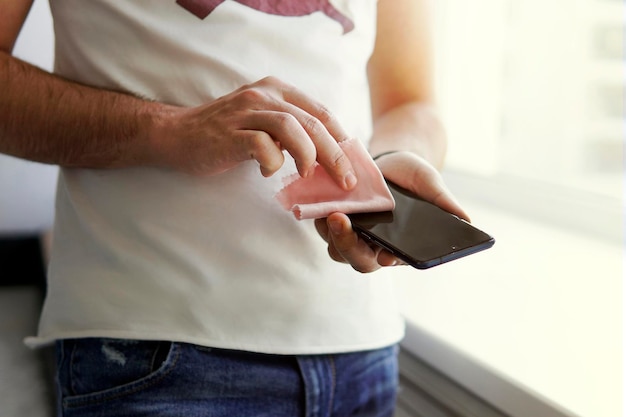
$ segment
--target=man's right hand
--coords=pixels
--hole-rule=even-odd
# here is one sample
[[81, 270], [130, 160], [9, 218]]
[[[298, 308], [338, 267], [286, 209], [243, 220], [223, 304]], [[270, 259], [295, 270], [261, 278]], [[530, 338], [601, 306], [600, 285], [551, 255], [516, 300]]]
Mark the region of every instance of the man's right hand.
[[342, 188], [349, 189], [355, 185], [356, 179], [350, 162], [337, 143], [348, 138], [336, 118], [322, 105], [294, 87], [272, 77], [265, 78], [199, 107], [183, 108], [140, 99], [131, 95], [81, 85], [42, 71], [11, 56], [14, 43], [32, 4], [32, 0], [17, 0], [9, 2], [0, 2], [0, 129], [0, 152], [35, 161], [79, 168], [121, 168], [137, 166], [166, 167], [197, 175], [212, 175], [227, 171], [243, 161], [254, 159], [258, 161], [262, 175], [270, 176], [283, 165], [285, 150], [294, 157], [299, 174], [306, 177], [317, 160]]
[[261, 173], [265, 176], [272, 176], [284, 163], [283, 149], [293, 157], [300, 175], [306, 177], [312, 170], [316, 161], [321, 164], [340, 186], [348, 190], [356, 184], [356, 178], [351, 164], [337, 143], [349, 138], [335, 117], [325, 107], [294, 87], [273, 77], [268, 77], [252, 84], [244, 86], [207, 104], [193, 108], [180, 108], [170, 107], [157, 122], [150, 135], [156, 164], [172, 167], [195, 175], [212, 175], [226, 171], [244, 161], [253, 159], [259, 162]]

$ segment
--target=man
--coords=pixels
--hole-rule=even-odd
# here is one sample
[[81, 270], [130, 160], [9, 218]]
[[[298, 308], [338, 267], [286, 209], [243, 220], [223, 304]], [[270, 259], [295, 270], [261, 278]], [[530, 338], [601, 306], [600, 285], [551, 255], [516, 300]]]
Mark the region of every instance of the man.
[[381, 274], [360, 274], [398, 263], [388, 252], [372, 249], [352, 232], [348, 217], [339, 212], [313, 222], [296, 220], [273, 199], [285, 176], [294, 171], [307, 177], [317, 161], [347, 191], [358, 184], [352, 164], [337, 143], [355, 137], [367, 143], [385, 177], [462, 217], [466, 216], [445, 188], [438, 173], [445, 151], [445, 137], [435, 112], [426, 0], [249, 1], [50, 0], [56, 39], [55, 75], [48, 74], [9, 56], [32, 0], [0, 2], [0, 152], [61, 166], [48, 293], [37, 337], [29, 342], [34, 345], [57, 341], [60, 416], [194, 415], [229, 416], [391, 416], [396, 386], [395, 344], [402, 338], [402, 322], [394, 302], [392, 280]]

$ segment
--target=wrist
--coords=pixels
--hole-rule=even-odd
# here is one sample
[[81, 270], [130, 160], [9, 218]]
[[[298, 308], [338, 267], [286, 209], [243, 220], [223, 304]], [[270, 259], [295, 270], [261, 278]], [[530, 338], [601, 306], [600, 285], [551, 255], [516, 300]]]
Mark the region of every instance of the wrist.
[[428, 103], [412, 102], [397, 107], [378, 117], [374, 122], [374, 128], [372, 137], [370, 141], [370, 149], [377, 158], [381, 158], [387, 151], [394, 150], [411, 152], [424, 158], [438, 168], [442, 168], [447, 146], [447, 139], [444, 127], [434, 106]]
[[142, 116], [140, 116], [142, 131], [144, 134], [140, 141], [143, 146], [141, 158], [144, 165], [156, 167], [167, 167], [171, 165], [168, 161], [171, 159], [173, 150], [171, 144], [175, 134], [176, 118], [181, 108], [160, 103], [150, 103], [149, 107]]

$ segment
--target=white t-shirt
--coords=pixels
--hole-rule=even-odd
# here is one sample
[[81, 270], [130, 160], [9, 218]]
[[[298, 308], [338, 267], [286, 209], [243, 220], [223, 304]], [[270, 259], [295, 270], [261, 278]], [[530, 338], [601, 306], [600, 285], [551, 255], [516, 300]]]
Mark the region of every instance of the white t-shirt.
[[[273, 198], [282, 186], [282, 178], [296, 171], [290, 157], [284, 167], [271, 178], [261, 177], [256, 161], [249, 161], [223, 174], [201, 178], [155, 168], [105, 170], [65, 169], [61, 171], [57, 196], [54, 245], [49, 272], [49, 285], [38, 336], [27, 341], [34, 346], [59, 338], [96, 337], [173, 340], [215, 347], [283, 354], [339, 352], [376, 348], [397, 342], [403, 336], [403, 323], [394, 299], [392, 280], [384, 273], [360, 274], [347, 265], [329, 259], [326, 244], [316, 232], [312, 221], [298, 221]], [[185, 2], [142, 0], [50, 0], [56, 31], [56, 73], [88, 85], [130, 92], [151, 99], [187, 106], [203, 104], [268, 75], [275, 76], [298, 87], [330, 108], [351, 135], [366, 141], [372, 132], [365, 69], [375, 38], [376, 0], [256, 1], [225, 0], [203, 17]]]

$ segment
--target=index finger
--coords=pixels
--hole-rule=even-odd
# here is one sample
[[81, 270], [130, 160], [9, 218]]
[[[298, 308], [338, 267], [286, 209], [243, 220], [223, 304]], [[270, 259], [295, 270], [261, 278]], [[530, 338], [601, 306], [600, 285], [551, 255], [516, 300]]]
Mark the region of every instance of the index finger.
[[296, 117], [315, 145], [317, 152], [317, 160], [335, 180], [339, 185], [348, 190], [353, 188], [357, 181], [351, 162], [338, 144], [350, 138], [337, 119], [327, 107], [311, 98], [293, 86], [285, 85], [281, 90], [282, 98], [297, 109], [291, 113]]
[[347, 190], [353, 189], [356, 184], [357, 179], [351, 162], [348, 157], [333, 136], [331, 136], [323, 123], [314, 116], [304, 112], [306, 114], [298, 115], [296, 113], [296, 117], [299, 121], [316, 148], [317, 155], [316, 159], [325, 169], [338, 185]]

